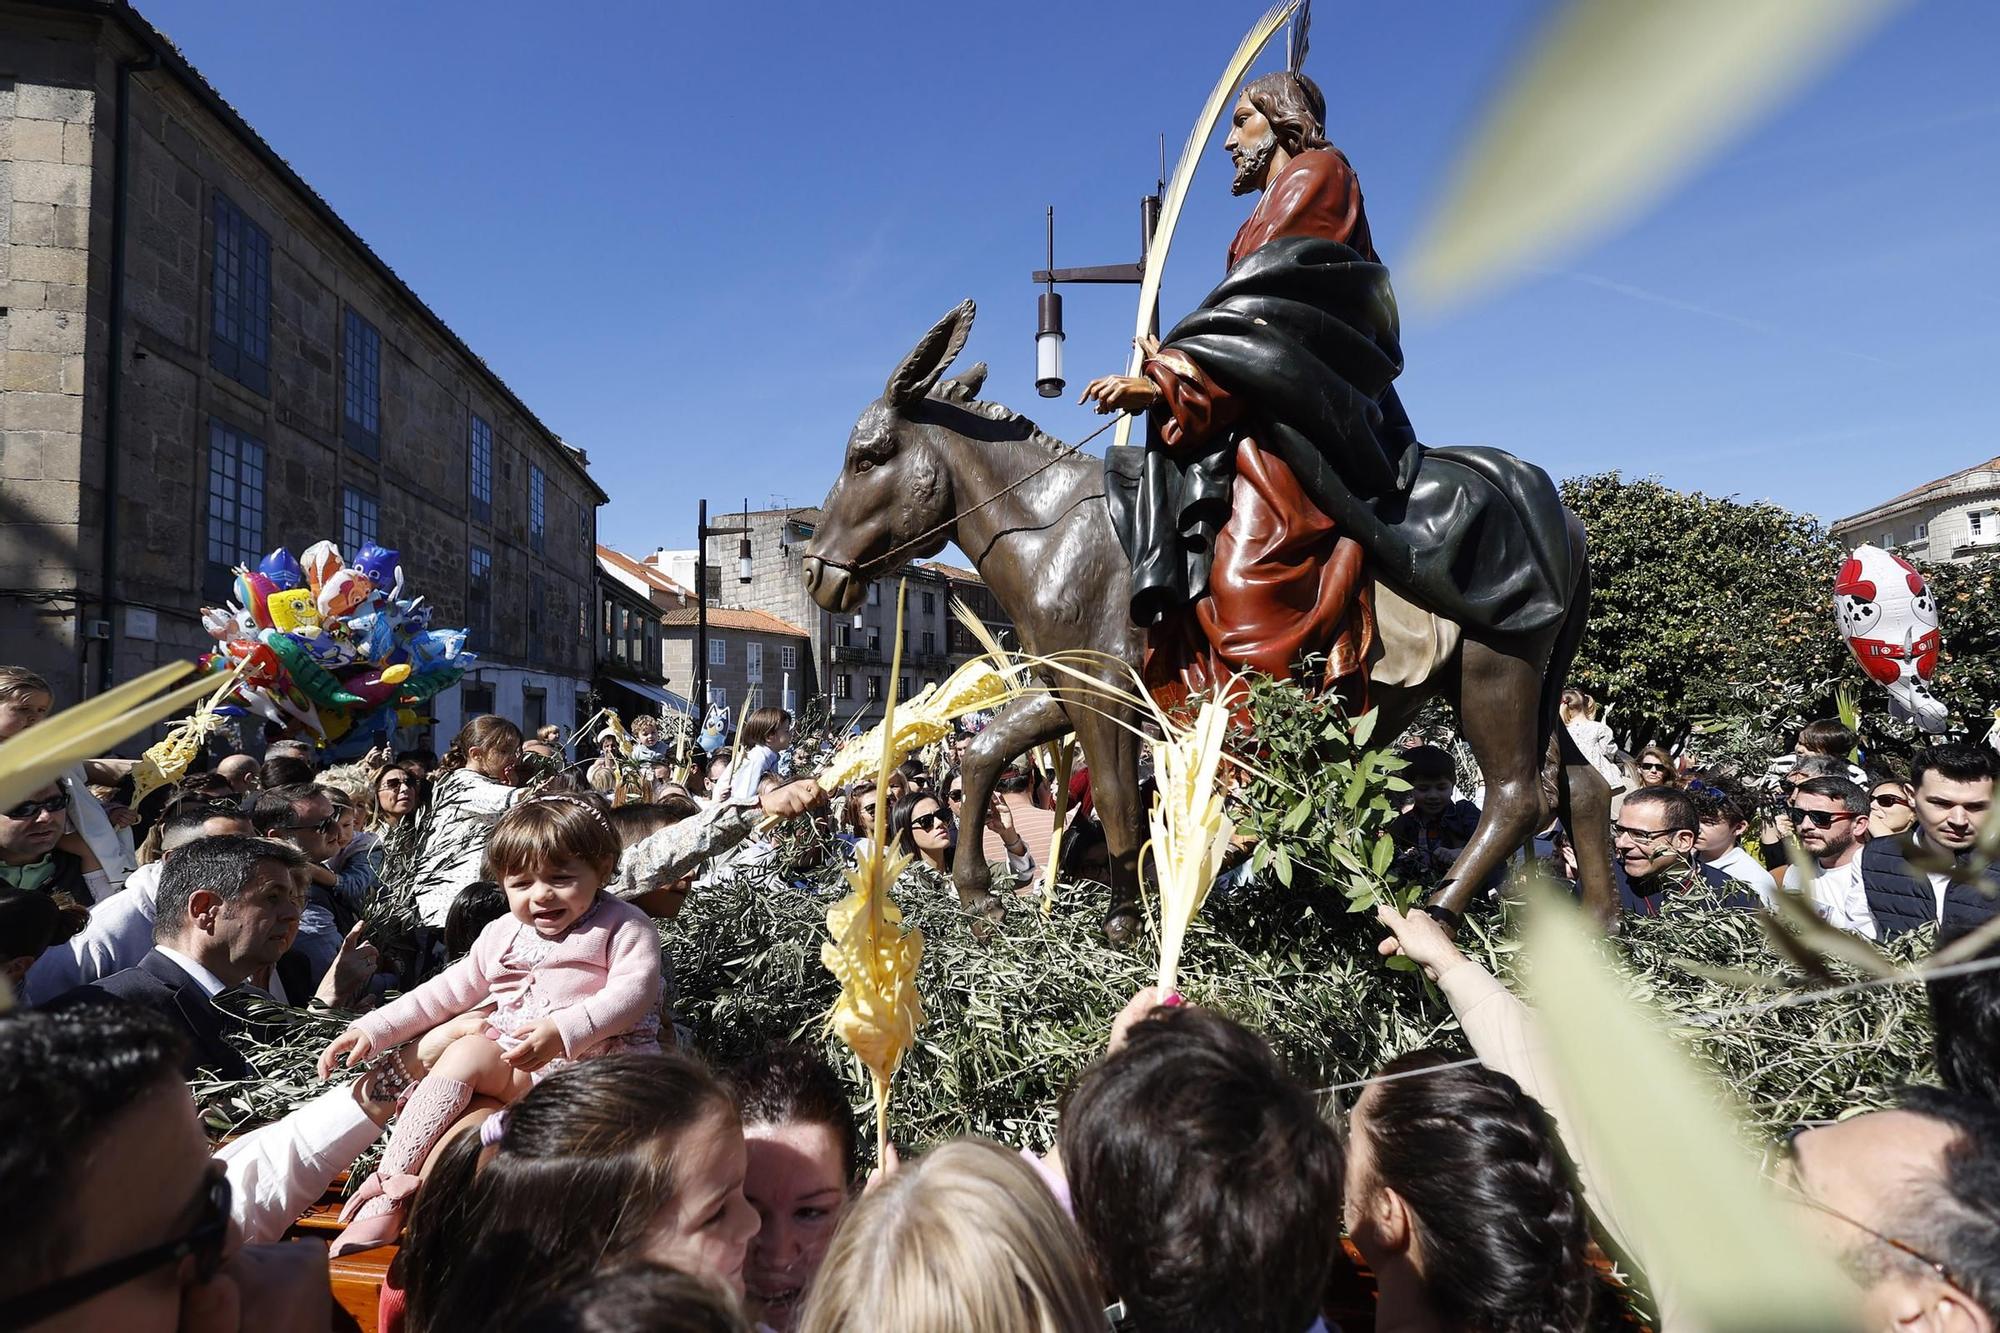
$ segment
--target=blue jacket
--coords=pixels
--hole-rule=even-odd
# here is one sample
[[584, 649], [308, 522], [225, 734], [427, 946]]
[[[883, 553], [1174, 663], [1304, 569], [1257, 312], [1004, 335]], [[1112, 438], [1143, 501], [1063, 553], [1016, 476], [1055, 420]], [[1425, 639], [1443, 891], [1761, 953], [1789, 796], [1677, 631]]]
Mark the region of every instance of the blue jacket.
[[[1937, 896], [1927, 872], [1909, 862], [1909, 844], [1903, 837], [1871, 840], [1864, 848], [1861, 863], [1863, 888], [1877, 928], [1877, 940], [1883, 942], [1926, 924], [1939, 923], [1941, 936], [1953, 935], [1987, 921], [2000, 912], [2000, 901], [1972, 883], [1951, 883], [1944, 899], [1941, 923]], [[1988, 875], [1986, 888], [2000, 888], [2000, 883]]]

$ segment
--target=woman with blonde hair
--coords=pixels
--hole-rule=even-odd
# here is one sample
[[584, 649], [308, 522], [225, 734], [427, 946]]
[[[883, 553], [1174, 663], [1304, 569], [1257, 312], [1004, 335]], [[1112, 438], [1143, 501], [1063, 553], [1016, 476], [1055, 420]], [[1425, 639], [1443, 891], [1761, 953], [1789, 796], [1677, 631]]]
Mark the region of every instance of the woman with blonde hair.
[[1101, 1333], [1107, 1321], [1078, 1232], [1036, 1173], [1017, 1153], [989, 1140], [968, 1137], [946, 1144], [898, 1171], [854, 1208], [827, 1251], [799, 1325], [800, 1333], [855, 1333], [894, 1329], [902, 1333]]

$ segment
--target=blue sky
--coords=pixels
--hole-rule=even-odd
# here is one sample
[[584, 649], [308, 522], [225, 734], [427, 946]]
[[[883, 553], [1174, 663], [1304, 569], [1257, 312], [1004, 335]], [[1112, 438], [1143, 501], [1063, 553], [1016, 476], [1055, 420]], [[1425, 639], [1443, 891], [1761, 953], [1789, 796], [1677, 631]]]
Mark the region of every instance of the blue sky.
[[[1072, 440], [1097, 424], [1072, 399], [1089, 375], [1122, 368], [1136, 294], [1130, 287], [1071, 288], [1067, 296], [1069, 398], [1057, 405], [1034, 397], [1031, 341], [1045, 205], [1056, 205], [1058, 265], [1135, 259], [1138, 199], [1153, 186], [1162, 132], [1172, 155], [1259, 1], [708, 6], [614, 0], [562, 9], [519, 1], [411, 4], [406, 0], [137, 0], [247, 118], [556, 431], [587, 449], [612, 502], [600, 513], [601, 538], [628, 551], [692, 544], [695, 504], [816, 503], [832, 480], [848, 428], [922, 329], [967, 295], [982, 312], [966, 357], [992, 363], [988, 392]], [[2000, 7], [1969, 0], [1912, 4], [1638, 222], [1461, 311], [1405, 310], [1403, 400], [1427, 442], [1498, 444], [1563, 475], [1617, 468], [1685, 488], [1774, 500], [1831, 518], [2000, 451], [2000, 249], [1992, 240], [2000, 203]], [[1546, 11], [1528, 0], [1321, 4], [1307, 68], [1328, 91], [1330, 134], [1360, 172], [1378, 247], [1393, 270], [1443, 189], [1447, 163]], [[1207, 157], [1171, 255], [1163, 305], [1169, 324], [1212, 285], [1242, 212], [1218, 146]]]

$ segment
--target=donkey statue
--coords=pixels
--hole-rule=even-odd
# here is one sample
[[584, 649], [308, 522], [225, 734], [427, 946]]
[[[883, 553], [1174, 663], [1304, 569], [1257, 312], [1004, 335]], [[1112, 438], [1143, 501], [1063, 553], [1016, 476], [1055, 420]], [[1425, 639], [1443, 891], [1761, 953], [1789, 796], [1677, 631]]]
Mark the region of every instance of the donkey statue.
[[[809, 593], [820, 607], [849, 613], [863, 601], [868, 583], [957, 542], [1014, 622], [1024, 652], [1040, 656], [1070, 655], [1103, 689], [1051, 672], [1047, 690], [1017, 699], [980, 732], [961, 761], [965, 811], [984, 811], [999, 771], [1017, 756], [1073, 730], [1082, 744], [1110, 858], [1112, 891], [1104, 932], [1116, 944], [1136, 934], [1143, 813], [1139, 805], [1137, 711], [1116, 701], [1134, 687], [1115, 662], [1141, 665], [1146, 636], [1128, 618], [1131, 572], [1107, 508], [1103, 460], [1069, 448], [1011, 409], [976, 398], [987, 372], [983, 362], [950, 379], [943, 376], [970, 335], [975, 307], [968, 299], [926, 333], [859, 417], [802, 565]], [[1486, 640], [1411, 604], [1386, 582], [1374, 586], [1381, 643], [1370, 663], [1370, 696], [1382, 711], [1377, 735], [1397, 736], [1433, 694], [1452, 702], [1487, 786], [1481, 818], [1438, 893], [1437, 904], [1461, 912], [1474, 890], [1560, 809], [1575, 841], [1587, 907], [1607, 922], [1617, 909], [1610, 869], [1609, 788], [1556, 723], [1555, 705], [1589, 605], [1581, 525], [1568, 517], [1579, 573], [1560, 624], [1529, 642]], [[994, 906], [979, 837], [959, 841], [952, 874], [963, 908], [978, 913]]]

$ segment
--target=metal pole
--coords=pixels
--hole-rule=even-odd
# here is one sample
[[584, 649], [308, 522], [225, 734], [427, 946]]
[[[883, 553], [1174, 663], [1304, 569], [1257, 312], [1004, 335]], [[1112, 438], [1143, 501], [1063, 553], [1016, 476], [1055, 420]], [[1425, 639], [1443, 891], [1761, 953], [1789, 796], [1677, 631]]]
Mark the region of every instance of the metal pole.
[[697, 607], [697, 632], [695, 648], [694, 676], [696, 696], [693, 702], [697, 728], [706, 715], [708, 692], [707, 616], [706, 573], [707, 505], [705, 499], [699, 501], [695, 575]]

